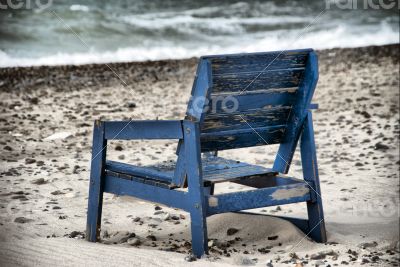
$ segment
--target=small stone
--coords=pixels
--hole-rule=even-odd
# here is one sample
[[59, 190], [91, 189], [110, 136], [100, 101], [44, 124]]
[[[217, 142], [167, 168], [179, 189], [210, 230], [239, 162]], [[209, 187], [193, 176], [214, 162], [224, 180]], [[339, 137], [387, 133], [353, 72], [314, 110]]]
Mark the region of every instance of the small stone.
[[36, 162], [36, 160], [32, 158], [26, 158], [25, 161], [26, 164], [32, 164]]
[[266, 266], [269, 267], [273, 267], [272, 260], [268, 261], [270, 262], [267, 262]]
[[185, 261], [190, 262], [196, 261], [198, 259], [192, 254], [190, 254], [184, 257]]
[[155, 210], [162, 210], [162, 207], [161, 207], [157, 205], [157, 206], [154, 207]]
[[125, 105], [129, 108], [135, 108], [136, 107], [136, 103], [132, 102], [129, 102]]
[[279, 236], [277, 235], [275, 236], [268, 236], [267, 239], [270, 240], [277, 240]]
[[38, 185], [48, 184], [47, 183], [49, 182], [43, 178], [39, 178], [37, 179], [36, 179], [30, 182], [33, 184]]
[[28, 218], [22, 217], [18, 217], [16, 218], [15, 218], [14, 222], [23, 224], [26, 223], [32, 222], [33, 220]]
[[120, 145], [116, 145], [115, 148], [116, 151], [122, 151], [123, 149], [124, 148]]
[[82, 232], [76, 231], [71, 232], [68, 236], [71, 238], [84, 238], [85, 236], [86, 235]]
[[138, 246], [142, 243], [141, 242], [138, 238], [134, 237], [135, 238], [130, 238], [127, 240], [127, 244], [131, 245], [132, 246]]
[[365, 263], [363, 264], [368, 263], [371, 262], [366, 258], [362, 258], [362, 263]]
[[139, 217], [135, 217], [133, 220], [133, 222], [138, 222], [142, 219]]
[[65, 193], [59, 190], [57, 190], [50, 193], [53, 195], [58, 195], [65, 194]]
[[170, 216], [170, 219], [174, 220], [178, 220], [181, 218], [177, 217], [179, 216], [174, 215]]
[[388, 146], [383, 144], [379, 142], [375, 144], [375, 150], [385, 151], [390, 148]]
[[367, 242], [359, 244], [358, 247], [362, 248], [363, 249], [374, 247], [375, 247], [379, 244], [375, 241], [371, 242]]
[[6, 145], [6, 147], [5, 145], [3, 149], [8, 151], [12, 151], [13, 150], [10, 146]]
[[152, 241], [156, 241], [157, 240], [155, 236], [153, 235], [150, 235], [146, 236], [147, 239]]
[[227, 235], [230, 236], [236, 234], [239, 230], [235, 228], [229, 228], [227, 231]]
[[378, 261], [380, 258], [380, 257], [376, 255], [374, 256], [370, 259], [374, 262]]

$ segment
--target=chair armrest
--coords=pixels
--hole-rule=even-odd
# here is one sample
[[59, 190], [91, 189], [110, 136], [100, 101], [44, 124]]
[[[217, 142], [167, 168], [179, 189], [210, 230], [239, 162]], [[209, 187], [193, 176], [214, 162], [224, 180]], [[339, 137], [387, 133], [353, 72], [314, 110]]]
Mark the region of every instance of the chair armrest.
[[[145, 120], [137, 121], [129, 120], [127, 121], [106, 121], [102, 122], [104, 125], [104, 138], [108, 140], [123, 140], [146, 139], [183, 139], [182, 124], [182, 120]], [[98, 123], [101, 121], [97, 121], [94, 123]]]

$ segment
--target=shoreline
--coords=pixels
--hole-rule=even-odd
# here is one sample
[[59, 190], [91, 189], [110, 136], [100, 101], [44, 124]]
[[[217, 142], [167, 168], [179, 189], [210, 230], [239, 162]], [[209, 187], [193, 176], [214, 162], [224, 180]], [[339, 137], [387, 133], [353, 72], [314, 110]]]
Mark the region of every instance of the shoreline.
[[[112, 63], [73, 65], [38, 66], [24, 67], [10, 67], [0, 68], [0, 91], [12, 88], [18, 89], [18, 81], [25, 81], [24, 86], [30, 87], [34, 87], [46, 85], [51, 86], [60, 87], [65, 84], [76, 87], [76, 89], [88, 86], [95, 86], [100, 84], [103, 86], [111, 86], [120, 83], [136, 82], [141, 81], [139, 76], [144, 74], [152, 75], [151, 70], [159, 72], [155, 76], [156, 79], [163, 79], [157, 75], [175, 71], [180, 68], [189, 66], [193, 68], [197, 63], [198, 58], [193, 58], [146, 61], [138, 61], [118, 63]], [[345, 58], [351, 55], [349, 59], [354, 59], [358, 61], [368, 61], [368, 56], [373, 55], [377, 57], [385, 57], [392, 58], [395, 62], [397, 57], [397, 62], [400, 48], [400, 43], [377, 46], [369, 46], [353, 48], [337, 48], [320, 50], [316, 50], [320, 60], [329, 59], [329, 55], [333, 53], [340, 58]], [[144, 71], [135, 75], [129, 73], [134, 68]], [[53, 79], [47, 78], [50, 76], [58, 76]], [[146, 69], [150, 69], [150, 73], [146, 73]], [[57, 79], [58, 83], [54, 83], [54, 79]], [[102, 73], [111, 74], [107, 76]], [[119, 81], [118, 75], [121, 79]]]

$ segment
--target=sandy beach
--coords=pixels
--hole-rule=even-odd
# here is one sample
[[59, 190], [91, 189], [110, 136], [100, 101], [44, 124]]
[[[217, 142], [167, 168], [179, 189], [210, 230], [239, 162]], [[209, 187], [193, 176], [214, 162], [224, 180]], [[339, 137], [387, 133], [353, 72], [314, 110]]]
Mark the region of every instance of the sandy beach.
[[[190, 216], [185, 212], [132, 198], [105, 194], [104, 201], [101, 242], [95, 244], [84, 241], [86, 218], [93, 121], [100, 118], [106, 120], [141, 119], [183, 119], [196, 68], [197, 59], [156, 61], [91, 65], [12, 68], [0, 68], [0, 266], [172, 266], [218, 266], [241, 265], [268, 266], [399, 266], [399, 79], [400, 45], [390, 45], [317, 51], [319, 56], [320, 76], [313, 103], [319, 103], [319, 109], [313, 112], [328, 244], [316, 244], [290, 223], [267, 215], [306, 217], [306, 205], [298, 204], [252, 210], [256, 215], [230, 213], [208, 217], [210, 255], [189, 263], [187, 256], [190, 252]], [[176, 141], [113, 141], [107, 146], [110, 159], [141, 165], [175, 161]], [[263, 146], [254, 148], [223, 151], [221, 156], [268, 167], [273, 163], [276, 146]], [[290, 174], [302, 179], [300, 158], [297, 153]], [[241, 185], [225, 183], [216, 187], [216, 192], [227, 192], [241, 189]]]

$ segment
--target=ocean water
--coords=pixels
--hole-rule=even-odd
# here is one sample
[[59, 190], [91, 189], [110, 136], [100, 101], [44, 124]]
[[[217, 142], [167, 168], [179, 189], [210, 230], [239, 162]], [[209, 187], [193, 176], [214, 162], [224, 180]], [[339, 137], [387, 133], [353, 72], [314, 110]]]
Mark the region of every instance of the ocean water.
[[[353, 47], [394, 43], [399, 43], [399, 16], [398, 1], [392, 9], [382, 8], [376, 9], [364, 5], [368, 1], [357, 1], [358, 9], [340, 8], [333, 0], [287, 1], [171, 1], [122, 0], [106, 1], [87, 0], [75, 1], [60, 0], [46, 1], [27, 0], [22, 8], [15, 9], [0, 7], [0, 67], [18, 66], [75, 64], [136, 61], [164, 59], [177, 59], [210, 54], [278, 50], [311, 47], [317, 49], [340, 47]], [[50, 3], [44, 7], [40, 6], [36, 3]], [[0, 0], [0, 4], [8, 2]]]

